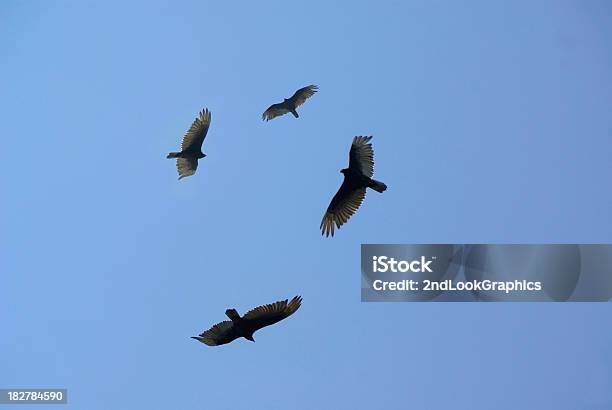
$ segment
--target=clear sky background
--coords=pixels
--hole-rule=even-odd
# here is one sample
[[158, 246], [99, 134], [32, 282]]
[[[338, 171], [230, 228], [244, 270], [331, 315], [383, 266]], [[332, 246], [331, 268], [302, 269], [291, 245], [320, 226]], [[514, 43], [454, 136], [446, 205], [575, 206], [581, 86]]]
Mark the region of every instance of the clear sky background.
[[[612, 242], [612, 4], [606, 0], [341, 2], [315, 1], [234, 2], [208, 1], [4, 1], [0, 2], [0, 325], [0, 387], [68, 387], [71, 409], [470, 409], [602, 410], [612, 408], [612, 309], [609, 304], [360, 303], [360, 251], [361, 243], [469, 243]], [[322, 238], [317, 227], [341, 180], [353, 135], [371, 135], [376, 157], [375, 177], [390, 186], [383, 195], [370, 191], [360, 211], [332, 238]], [[290, 319], [256, 333], [256, 344], [242, 340], [212, 349], [189, 338], [223, 319], [226, 307], [245, 310], [298, 294], [304, 297], [303, 307]], [[212, 122], [197, 175], [178, 181], [174, 162], [164, 158], [175, 149], [200, 109], [212, 110]], [[321, 90], [301, 108], [299, 121], [287, 115], [264, 124], [261, 112], [311, 82]]]

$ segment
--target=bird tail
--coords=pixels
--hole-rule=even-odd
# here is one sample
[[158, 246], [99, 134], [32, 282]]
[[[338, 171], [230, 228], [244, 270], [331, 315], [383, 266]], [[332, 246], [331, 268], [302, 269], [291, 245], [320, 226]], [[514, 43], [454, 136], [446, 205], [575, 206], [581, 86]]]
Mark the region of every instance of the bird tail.
[[171, 159], [171, 158], [175, 158], [179, 157], [180, 152], [170, 152], [167, 156], [166, 158]]
[[291, 112], [295, 118], [299, 118], [299, 116], [296, 110], [295, 109], [291, 111]]
[[384, 192], [387, 188], [386, 184], [385, 184], [382, 182], [372, 179], [370, 181], [369, 187], [375, 190], [380, 193]]
[[238, 313], [235, 309], [227, 309], [225, 313], [232, 321], [240, 319], [240, 315]]

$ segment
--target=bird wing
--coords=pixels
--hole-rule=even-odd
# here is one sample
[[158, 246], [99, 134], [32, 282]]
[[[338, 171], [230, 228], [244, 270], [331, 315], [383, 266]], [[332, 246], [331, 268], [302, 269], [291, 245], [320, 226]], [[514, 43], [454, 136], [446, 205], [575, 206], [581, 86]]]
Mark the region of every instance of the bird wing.
[[196, 171], [198, 166], [198, 159], [194, 158], [178, 158], [176, 163], [177, 169], [179, 176], [179, 180], [185, 177], [193, 175]]
[[297, 90], [294, 94], [289, 100], [292, 101], [295, 107], [296, 108], [304, 104], [305, 101], [312, 96], [318, 91], [318, 86], [314, 85], [310, 85]]
[[282, 103], [274, 104], [269, 107], [262, 115], [262, 119], [268, 121], [272, 119], [290, 112], [290, 108], [289, 110], [284, 102]]
[[199, 116], [195, 119], [190, 128], [186, 133], [183, 138], [181, 146], [181, 151], [193, 151], [200, 152], [204, 140], [207, 134], [211, 120], [211, 115], [207, 108], [199, 113]]
[[349, 155], [349, 168], [360, 171], [364, 175], [371, 178], [374, 172], [374, 155], [371, 142], [372, 136], [358, 136], [353, 139]]
[[349, 220], [352, 215], [356, 212], [364, 200], [366, 193], [366, 188], [355, 188], [351, 187], [345, 177], [345, 179], [338, 191], [332, 199], [328, 208], [322, 219], [320, 227], [322, 231], [322, 235], [329, 236], [334, 236], [335, 227], [339, 228]]
[[302, 296], [296, 296], [290, 301], [286, 300], [260, 306], [249, 311], [242, 318], [248, 326], [254, 329], [254, 331], [278, 322], [293, 314], [301, 306]]
[[209, 330], [205, 331], [199, 335], [202, 339], [205, 344], [211, 346], [215, 346], [229, 343], [239, 337], [238, 333], [234, 327], [232, 321], [223, 321], [212, 326]]

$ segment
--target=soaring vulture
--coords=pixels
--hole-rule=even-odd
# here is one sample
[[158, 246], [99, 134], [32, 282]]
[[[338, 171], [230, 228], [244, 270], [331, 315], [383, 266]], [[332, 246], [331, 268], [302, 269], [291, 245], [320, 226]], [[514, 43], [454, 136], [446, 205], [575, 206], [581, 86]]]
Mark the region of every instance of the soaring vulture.
[[349, 155], [349, 167], [340, 171], [344, 176], [344, 180], [338, 191], [333, 198], [323, 217], [320, 227], [324, 236], [334, 235], [335, 227], [339, 228], [348, 221], [351, 216], [355, 213], [365, 198], [367, 188], [371, 188], [381, 193], [387, 189], [386, 184], [371, 178], [373, 175], [373, 160], [374, 155], [371, 142], [370, 144], [371, 136], [358, 136], [353, 139]]
[[294, 115], [295, 118], [300, 118], [296, 110], [296, 109], [304, 103], [304, 102], [318, 91], [318, 86], [314, 85], [310, 85], [300, 89], [294, 93], [292, 97], [286, 99], [281, 103], [271, 105], [263, 114], [262, 118], [267, 121], [290, 112]]
[[229, 343], [238, 338], [243, 337], [248, 340], [254, 342], [253, 333], [262, 328], [278, 322], [293, 314], [300, 307], [302, 299], [300, 296], [295, 296], [291, 301], [285, 300], [261, 306], [251, 310], [241, 317], [235, 309], [227, 309], [225, 313], [231, 320], [218, 323], [202, 333], [198, 336], [191, 337], [209, 346], [215, 346]]
[[207, 108], [199, 113], [199, 116], [195, 119], [190, 128], [184, 136], [182, 142], [180, 152], [172, 152], [167, 155], [167, 158], [177, 158], [176, 164], [179, 176], [179, 180], [185, 177], [195, 174], [198, 164], [198, 160], [207, 156], [201, 151], [203, 142], [207, 134], [211, 120], [211, 115]]

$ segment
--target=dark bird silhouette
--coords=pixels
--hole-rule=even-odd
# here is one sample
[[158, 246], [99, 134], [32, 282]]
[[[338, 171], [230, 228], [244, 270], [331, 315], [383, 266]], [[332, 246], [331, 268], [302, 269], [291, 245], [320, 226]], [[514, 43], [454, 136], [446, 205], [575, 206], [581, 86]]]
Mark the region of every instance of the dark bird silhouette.
[[229, 343], [238, 338], [243, 337], [248, 340], [254, 342], [253, 333], [262, 328], [278, 322], [293, 314], [301, 306], [302, 296], [295, 296], [291, 301], [285, 300], [261, 306], [251, 310], [241, 317], [235, 309], [227, 309], [225, 313], [232, 320], [220, 322], [198, 336], [191, 337], [209, 346], [215, 346]]
[[167, 155], [168, 159], [177, 158], [176, 164], [179, 176], [179, 180], [185, 177], [195, 174], [198, 166], [198, 160], [207, 156], [201, 151], [203, 142], [207, 134], [211, 120], [211, 115], [207, 108], [199, 113], [199, 117], [195, 119], [190, 128], [184, 136], [182, 142], [180, 152], [172, 152]]
[[304, 102], [318, 91], [318, 86], [314, 85], [310, 85], [296, 91], [293, 96], [288, 99], [286, 99], [281, 103], [271, 105], [263, 114], [262, 118], [267, 121], [290, 112], [293, 114], [295, 118], [300, 118], [296, 110], [296, 109], [304, 103]]
[[386, 184], [372, 179], [374, 162], [374, 155], [371, 142], [370, 144], [371, 136], [356, 136], [353, 140], [349, 155], [349, 167], [340, 171], [344, 176], [344, 180], [338, 191], [333, 198], [323, 217], [320, 227], [324, 236], [334, 235], [335, 227], [339, 228], [348, 221], [351, 216], [355, 213], [362, 203], [365, 197], [367, 188], [371, 188], [381, 193], [387, 189]]

